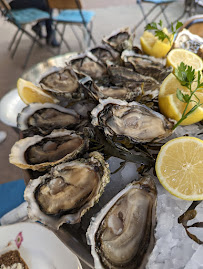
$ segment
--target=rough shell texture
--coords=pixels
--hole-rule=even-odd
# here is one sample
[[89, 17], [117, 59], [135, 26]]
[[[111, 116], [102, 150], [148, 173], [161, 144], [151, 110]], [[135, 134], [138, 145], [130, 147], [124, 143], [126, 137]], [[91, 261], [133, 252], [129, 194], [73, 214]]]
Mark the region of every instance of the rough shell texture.
[[[64, 163], [54, 167], [49, 174], [47, 174], [34, 180], [31, 180], [26, 188], [24, 196], [28, 203], [28, 214], [31, 219], [39, 221], [50, 227], [57, 229], [64, 223], [72, 224], [80, 222], [81, 218], [86, 212], [90, 208], [96, 203], [103, 192], [106, 185], [109, 181], [109, 167], [100, 153], [96, 152], [92, 152], [89, 157], [89, 159], [78, 159], [72, 162]], [[65, 187], [69, 192], [69, 195], [65, 194], [67, 198], [62, 200], [72, 203], [78, 197], [79, 201], [76, 200], [77, 204], [73, 205], [73, 210], [69, 210], [63, 211], [58, 214], [53, 215], [44, 213], [36, 198], [37, 197], [36, 193], [37, 189], [39, 193], [39, 190], [43, 185], [47, 186], [50, 199], [54, 199], [54, 207], [57, 203], [58, 197], [60, 196], [60, 192], [64, 191], [61, 186], [57, 186], [56, 181], [60, 178], [61, 181], [64, 174], [67, 170], [70, 174], [70, 169], [78, 167], [82, 168], [86, 167], [91, 170], [98, 175], [99, 181], [98, 179], [97, 185], [93, 187], [89, 194], [82, 198], [79, 193], [80, 191], [84, 192], [85, 185], [83, 183], [83, 187], [81, 190], [80, 187], [81, 181], [85, 181], [86, 187], [92, 183], [87, 181], [93, 179], [88, 177], [83, 180], [83, 177], [78, 178], [79, 183], [68, 175], [63, 179], [65, 180], [70, 179], [71, 182], [66, 184]], [[73, 198], [73, 192], [75, 195]], [[55, 190], [59, 188], [59, 190]], [[42, 194], [43, 197], [43, 191]]]
[[144, 177], [139, 181], [134, 181], [116, 195], [96, 216], [92, 218], [90, 225], [87, 231], [87, 241], [90, 246], [91, 244], [91, 252], [94, 259], [94, 264], [96, 269], [107, 268], [116, 269], [121, 268], [132, 269], [136, 268], [137, 269], [145, 268], [146, 263], [154, 245], [154, 230], [156, 223], [156, 199], [157, 195], [155, 183], [150, 176]]

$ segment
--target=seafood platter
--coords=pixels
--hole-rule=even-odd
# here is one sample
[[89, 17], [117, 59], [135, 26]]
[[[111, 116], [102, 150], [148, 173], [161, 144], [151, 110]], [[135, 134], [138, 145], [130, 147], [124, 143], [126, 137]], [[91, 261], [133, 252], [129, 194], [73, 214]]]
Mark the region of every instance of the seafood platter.
[[[26, 171], [29, 175], [29, 181], [25, 191], [25, 198], [28, 203], [28, 214], [30, 219], [40, 222], [54, 231], [63, 242], [91, 268], [151, 268], [203, 268], [203, 267], [186, 267], [201, 246], [190, 238], [187, 231], [178, 219], [190, 206], [191, 202], [181, 200], [169, 194], [162, 186], [156, 177], [154, 166], [157, 154], [164, 143], [173, 138], [185, 135], [192, 135], [203, 139], [202, 122], [188, 126], [179, 126], [173, 131], [174, 122], [160, 113], [158, 105], [158, 95], [161, 83], [172, 71], [172, 67], [166, 67], [166, 60], [145, 55], [139, 48], [133, 45], [134, 35], [127, 27], [114, 32], [102, 40], [102, 44], [85, 52], [68, 58], [66, 66], [50, 70], [38, 78], [38, 85], [53, 97], [54, 103], [29, 103], [18, 116], [17, 123], [23, 138], [16, 142], [11, 150], [10, 162]], [[177, 39], [175, 45], [181, 47], [184, 42]], [[198, 203], [199, 210], [203, 212], [202, 204]], [[197, 52], [202, 50], [200, 42]]]

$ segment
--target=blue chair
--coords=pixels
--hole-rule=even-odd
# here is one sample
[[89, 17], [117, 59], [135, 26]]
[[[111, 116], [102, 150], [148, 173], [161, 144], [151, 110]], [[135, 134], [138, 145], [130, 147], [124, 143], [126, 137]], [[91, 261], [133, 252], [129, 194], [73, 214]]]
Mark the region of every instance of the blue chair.
[[[60, 41], [60, 46], [58, 51], [58, 55], [60, 52], [61, 46], [63, 42], [70, 51], [70, 48], [67, 42], [64, 38], [64, 35], [66, 27], [68, 24], [70, 26], [79, 44], [81, 51], [85, 48], [81, 45], [85, 43], [86, 46], [90, 46], [91, 40], [95, 46], [96, 44], [92, 34], [92, 29], [94, 13], [93, 11], [85, 10], [82, 9], [82, 6], [80, 0], [48, 0], [48, 5], [49, 4], [50, 8], [59, 10], [59, 14], [56, 16], [52, 17], [53, 21], [55, 22], [55, 26], [56, 30], [60, 36], [61, 40]], [[84, 42], [81, 41], [78, 34], [72, 26], [75, 25], [81, 27], [82, 25], [83, 35], [83, 40]], [[58, 27], [58, 24], [63, 24], [62, 31], [59, 31]]]
[[[165, 10], [168, 6], [170, 4], [174, 2], [176, 2], [176, 0], [137, 0], [137, 4], [138, 4], [142, 13], [143, 17], [136, 25], [136, 30], [145, 20], [146, 25], [151, 22], [148, 21], [148, 16], [154, 11], [156, 11], [156, 9], [159, 9], [159, 11], [156, 15], [151, 21], [155, 21], [162, 13], [166, 21], [168, 28], [170, 25], [170, 21], [167, 16], [165, 12]], [[154, 4], [151, 8], [146, 14], [145, 12], [142, 3], [149, 3]]]
[[[43, 43], [39, 41], [39, 37], [38, 36], [33, 34], [26, 29], [26, 26], [31, 24], [36, 23], [42, 20], [50, 18], [50, 14], [47, 12], [45, 12], [35, 8], [29, 8], [17, 10], [12, 10], [9, 5], [5, 0], [0, 0], [0, 10], [3, 16], [11, 23], [17, 27], [17, 30], [9, 45], [9, 49], [11, 52], [11, 57], [13, 58], [16, 52], [22, 38], [23, 34], [27, 35], [32, 41], [31, 45], [26, 56], [23, 68], [25, 68], [27, 64], [33, 48], [36, 42], [39, 46], [44, 46], [44, 44]], [[53, 51], [48, 48], [49, 51], [53, 53]], [[15, 45], [12, 51], [12, 48], [15, 43]]]

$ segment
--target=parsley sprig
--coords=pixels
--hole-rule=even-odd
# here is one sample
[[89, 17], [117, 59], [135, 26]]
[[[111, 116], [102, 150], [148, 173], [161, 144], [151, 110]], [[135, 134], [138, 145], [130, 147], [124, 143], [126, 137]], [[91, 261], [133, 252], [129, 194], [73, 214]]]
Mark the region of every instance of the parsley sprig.
[[[161, 19], [158, 24], [154, 22], [147, 24], [147, 27], [146, 25], [145, 30], [154, 30], [155, 32], [155, 36], [157, 36], [159, 40], [163, 41], [165, 38], [168, 39], [168, 40], [171, 46], [172, 39], [171, 41], [172, 38], [163, 31], [163, 23]], [[171, 24], [171, 28], [172, 36], [174, 36], [178, 29], [183, 25], [182, 23], [178, 21], [176, 24], [175, 29], [172, 22]]]
[[[199, 70], [198, 72], [197, 79], [196, 81], [195, 69], [192, 69], [192, 66], [187, 66], [182, 61], [176, 70], [175, 68], [175, 75], [177, 79], [178, 79], [182, 86], [184, 86], [189, 89], [189, 94], [187, 94], [183, 93], [180, 89], [177, 89], [176, 94], [177, 98], [182, 102], [186, 103], [186, 106], [182, 114], [182, 116], [180, 120], [174, 125], [173, 129], [174, 129], [184, 120], [191, 114], [200, 106], [203, 105], [203, 103], [200, 103], [200, 100], [196, 94], [195, 94], [197, 90], [201, 87], [203, 87], [203, 83], [201, 83], [201, 74]], [[190, 103], [194, 102], [194, 106], [186, 113], [187, 110]], [[196, 88], [192, 91], [192, 86], [193, 82], [197, 82], [197, 84]], [[195, 98], [192, 99], [193, 95]]]

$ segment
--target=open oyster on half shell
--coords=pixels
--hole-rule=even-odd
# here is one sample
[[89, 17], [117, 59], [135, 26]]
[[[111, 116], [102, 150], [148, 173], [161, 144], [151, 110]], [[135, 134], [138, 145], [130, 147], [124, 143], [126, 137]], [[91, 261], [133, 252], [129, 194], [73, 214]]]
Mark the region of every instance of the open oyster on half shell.
[[54, 72], [52, 71], [44, 76], [40, 81], [39, 83], [42, 88], [58, 98], [63, 100], [64, 97], [71, 100], [74, 99], [79, 100], [83, 98], [83, 94], [80, 85], [78, 81], [78, 74], [73, 70], [71, 66], [66, 66], [66, 67]]
[[150, 176], [144, 177], [139, 181], [134, 181], [121, 191], [111, 200], [106, 205], [95, 217], [93, 217], [87, 232], [87, 241], [90, 246], [91, 244], [91, 252], [94, 259], [94, 268], [99, 269], [103, 268], [108, 269], [140, 269], [144, 269], [155, 242], [154, 235], [154, 231], [156, 224], [156, 203], [157, 195], [155, 183]]
[[56, 166], [48, 173], [36, 179], [30, 181], [27, 187], [26, 187], [24, 196], [28, 203], [28, 214], [31, 219], [39, 221], [53, 228], [57, 229], [64, 223], [72, 224], [80, 222], [81, 218], [89, 208], [90, 208], [96, 203], [103, 192], [106, 185], [109, 181], [109, 172], [108, 163], [105, 162], [103, 156], [97, 152], [91, 152], [88, 159], [77, 159], [73, 161], [65, 163]]
[[46, 135], [55, 129], [64, 129], [62, 128], [71, 129], [75, 128], [81, 121], [81, 117], [72, 109], [68, 109], [58, 105], [49, 103], [42, 104], [40, 103], [32, 103], [27, 106], [18, 114], [17, 121], [17, 127], [26, 134], [30, 133]]
[[135, 83], [131, 83], [125, 82], [119, 84], [121, 85], [116, 85], [111, 82], [110, 78], [106, 76], [106, 77], [101, 79], [96, 82], [94, 82], [91, 78], [87, 78], [81, 82], [91, 97], [96, 100], [99, 101], [99, 99], [105, 99], [109, 97], [116, 98], [114, 99], [119, 99], [129, 101], [135, 100], [136, 98], [142, 94], [142, 89], [140, 85]]
[[172, 134], [173, 123], [166, 119], [163, 115], [159, 113], [154, 111], [146, 106], [141, 104], [137, 102], [131, 102], [129, 103], [125, 101], [108, 98], [109, 99], [100, 100], [100, 104], [95, 108], [91, 111], [92, 117], [92, 124], [95, 126], [102, 126], [106, 135], [122, 137], [127, 137], [133, 142], [140, 142], [142, 143], [161, 140]]
[[90, 49], [89, 52], [94, 55], [97, 59], [105, 64], [108, 64], [110, 62], [114, 62], [112, 63], [118, 62], [120, 58], [120, 54], [106, 45], [101, 45]]
[[76, 133], [76, 132], [64, 129], [55, 130], [50, 134], [46, 136], [35, 135], [31, 137], [27, 137], [18, 141], [13, 145], [9, 158], [9, 162], [23, 169], [27, 169], [38, 170], [40, 171], [56, 165], [62, 162], [70, 160], [74, 158], [79, 154], [83, 152], [88, 146], [88, 139], [83, 137], [82, 134]]
[[105, 65], [99, 59], [89, 52], [86, 53], [82, 54], [81, 54], [71, 57], [68, 63], [72, 68], [78, 72], [83, 74], [85, 76], [89, 75], [92, 79], [96, 79], [101, 77], [106, 74], [107, 70]]
[[158, 59], [154, 57], [151, 56], [138, 54], [131, 50], [126, 50], [122, 53], [121, 57], [126, 67], [131, 68], [137, 72], [145, 76], [151, 77], [155, 79], [160, 83], [172, 72], [173, 68], [171, 67], [166, 67], [166, 60], [164, 59]]
[[130, 31], [128, 27], [120, 29], [114, 31], [109, 35], [103, 38], [103, 42], [111, 47], [115, 50], [121, 53], [123, 50], [129, 47], [132, 47], [132, 45], [131, 35]]
[[180, 48], [188, 50], [194, 53], [198, 53], [199, 50], [203, 49], [203, 38], [197, 35], [193, 34], [188, 30], [186, 29], [184, 29], [180, 32], [179, 32], [174, 42], [173, 48]]

